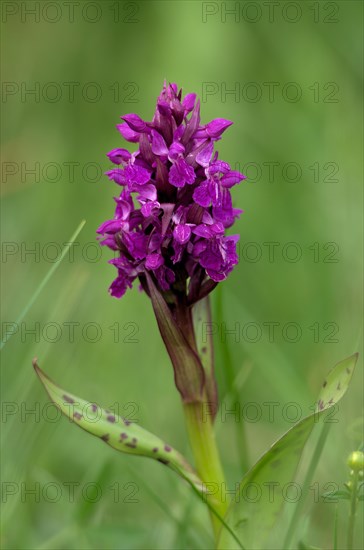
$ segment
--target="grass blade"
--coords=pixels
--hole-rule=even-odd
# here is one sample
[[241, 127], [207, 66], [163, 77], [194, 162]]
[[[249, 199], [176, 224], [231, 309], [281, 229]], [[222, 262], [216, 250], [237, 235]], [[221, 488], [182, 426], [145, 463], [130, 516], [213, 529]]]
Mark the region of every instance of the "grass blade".
[[[59, 258], [52, 266], [39, 285], [29, 301], [15, 322], [15, 325], [19, 325], [35, 302], [50, 279], [53, 275], [68, 252], [70, 248], [83, 228], [86, 222], [83, 219], [65, 246]], [[0, 351], [4, 347], [14, 333], [13, 332], [5, 335], [4, 340], [0, 344]]]

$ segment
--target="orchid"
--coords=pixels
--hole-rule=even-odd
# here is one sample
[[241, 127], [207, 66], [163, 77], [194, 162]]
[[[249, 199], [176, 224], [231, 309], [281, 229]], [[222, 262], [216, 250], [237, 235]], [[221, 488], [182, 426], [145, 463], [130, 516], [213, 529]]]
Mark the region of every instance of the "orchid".
[[[183, 96], [177, 85], [165, 83], [159, 96], [152, 121], [144, 121], [135, 113], [123, 115], [117, 127], [123, 139], [139, 147], [134, 153], [125, 148], [114, 148], [107, 155], [114, 167], [106, 173], [109, 179], [121, 188], [114, 200], [116, 205], [113, 218], [103, 222], [97, 230], [99, 243], [109, 248], [115, 256], [109, 262], [117, 269], [117, 276], [109, 288], [111, 296], [121, 299], [136, 280], [152, 306], [161, 337], [171, 360], [176, 388], [180, 395], [194, 464], [190, 464], [182, 454], [158, 436], [94, 403], [90, 403], [60, 388], [43, 373], [34, 359], [33, 366], [50, 397], [63, 413], [78, 425], [117, 451], [156, 460], [170, 468], [187, 482], [209, 508], [216, 549], [267, 548], [267, 538], [275, 524], [284, 500], [281, 492], [272, 500], [266, 496], [258, 501], [246, 501], [241, 497], [252, 483], [260, 488], [272, 483], [272, 470], [276, 485], [284, 486], [292, 482], [305, 445], [318, 419], [341, 399], [350, 383], [357, 358], [356, 354], [337, 364], [324, 383], [313, 411], [289, 430], [246, 472], [232, 499], [227, 498], [225, 476], [214, 432], [214, 425], [219, 405], [214, 359], [213, 339], [201, 343], [198, 329], [202, 324], [211, 322], [210, 295], [217, 285], [225, 280], [238, 263], [237, 244], [240, 235], [227, 233], [243, 211], [233, 206], [231, 189], [246, 178], [243, 174], [232, 169], [228, 163], [219, 159], [215, 144], [233, 123], [229, 120], [219, 117], [203, 125], [200, 120], [200, 103], [194, 92]], [[353, 462], [358, 471], [362, 472], [362, 455]], [[292, 530], [290, 525], [284, 547], [289, 548]], [[353, 509], [349, 541], [352, 541], [355, 513]], [[358, 500], [356, 487], [350, 493]]]

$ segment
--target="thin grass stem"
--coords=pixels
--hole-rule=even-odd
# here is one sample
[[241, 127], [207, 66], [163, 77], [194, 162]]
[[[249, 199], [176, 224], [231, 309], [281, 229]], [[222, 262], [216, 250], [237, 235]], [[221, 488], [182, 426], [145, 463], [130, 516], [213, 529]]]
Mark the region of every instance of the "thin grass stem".
[[[77, 237], [83, 228], [86, 222], [85, 220], [82, 220], [78, 227], [65, 246], [58, 260], [54, 263], [41, 282], [25, 307], [22, 311], [19, 316], [15, 322], [15, 325], [18, 326], [22, 321], [41, 293], [43, 289], [46, 285], [59, 266]], [[3, 339], [0, 344], [0, 351], [4, 347], [11, 337], [15, 332], [7, 333]]]

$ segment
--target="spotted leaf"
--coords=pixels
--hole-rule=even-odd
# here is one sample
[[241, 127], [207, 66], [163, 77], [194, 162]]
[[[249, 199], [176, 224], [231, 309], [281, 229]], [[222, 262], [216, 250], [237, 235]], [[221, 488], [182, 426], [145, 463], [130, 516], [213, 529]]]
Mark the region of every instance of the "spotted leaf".
[[[323, 413], [332, 407], [343, 397], [350, 383], [357, 359], [357, 353], [336, 365], [328, 375], [324, 383], [314, 412], [299, 422], [279, 439], [258, 461], [243, 478], [238, 488], [225, 517], [225, 521], [235, 533], [245, 548], [254, 549], [270, 548], [269, 541], [269, 535], [277, 520], [285, 499], [284, 489], [289, 483], [293, 483], [302, 452], [314, 426], [319, 420]], [[239, 547], [226, 529], [221, 532], [218, 549], [231, 550]]]
[[165, 464], [195, 486], [198, 491], [202, 491], [202, 483], [193, 469], [181, 454], [158, 437], [144, 429], [139, 425], [100, 407], [98, 404], [89, 402], [70, 393], [65, 391], [55, 384], [39, 367], [35, 358], [33, 365], [38, 376], [45, 388], [50, 398], [61, 411], [66, 416], [81, 428], [100, 439], [113, 448], [124, 453], [148, 457]]

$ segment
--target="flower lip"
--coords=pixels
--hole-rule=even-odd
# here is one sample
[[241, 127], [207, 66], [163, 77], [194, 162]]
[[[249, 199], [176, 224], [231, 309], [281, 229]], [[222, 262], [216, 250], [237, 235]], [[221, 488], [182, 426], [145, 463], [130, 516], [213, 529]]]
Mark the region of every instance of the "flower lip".
[[164, 260], [161, 254], [155, 253], [154, 253], [147, 255], [145, 264], [147, 269], [151, 270], [155, 270], [163, 265], [164, 261]]
[[185, 244], [189, 241], [191, 234], [191, 229], [190, 225], [184, 224], [180, 224], [175, 227], [175, 228], [173, 232], [173, 235], [176, 241], [180, 244]]

